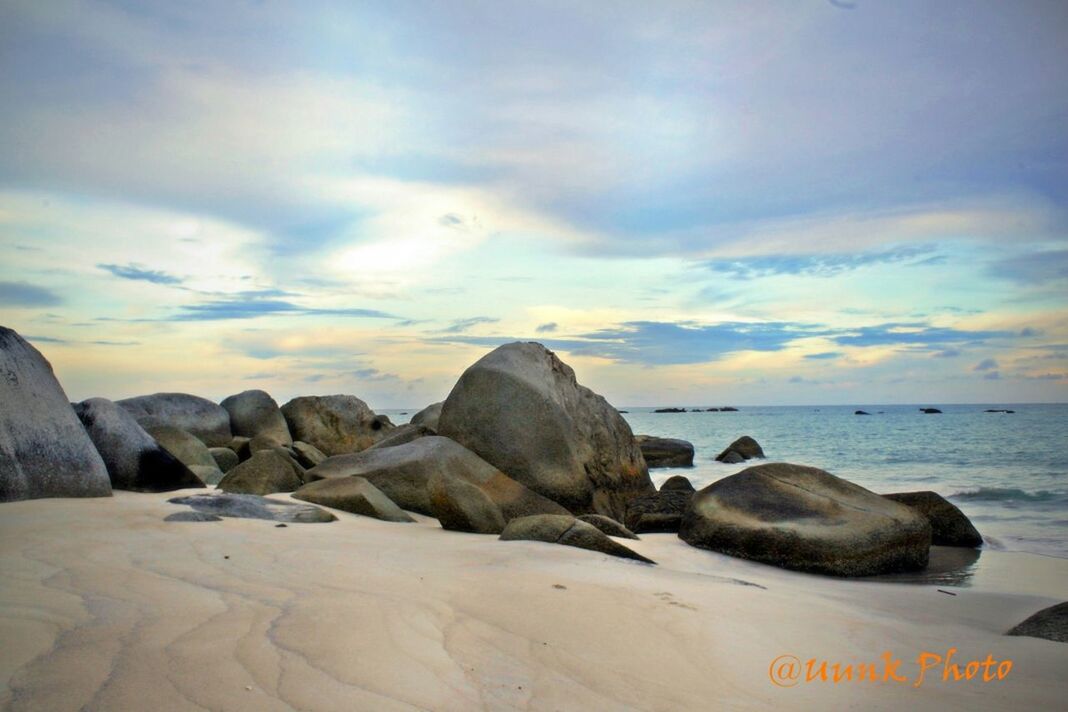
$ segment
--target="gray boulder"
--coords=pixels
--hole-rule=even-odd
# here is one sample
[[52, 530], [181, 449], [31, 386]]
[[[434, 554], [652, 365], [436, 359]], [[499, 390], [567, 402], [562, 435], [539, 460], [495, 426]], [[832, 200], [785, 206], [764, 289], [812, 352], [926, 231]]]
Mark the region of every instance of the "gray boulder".
[[250, 448], [251, 438], [243, 436], [234, 436], [228, 446], [232, 450], [239, 455], [239, 461], [244, 461], [251, 457], [251, 452]]
[[310, 505], [269, 499], [257, 495], [218, 493], [201, 494], [172, 498], [168, 502], [188, 506], [197, 512], [225, 517], [249, 519], [260, 519], [288, 523], [323, 523], [337, 521], [337, 516], [319, 507]]
[[983, 540], [981, 535], [963, 512], [943, 497], [932, 491], [918, 491], [883, 495], [888, 499], [906, 505], [927, 519], [932, 528], [932, 544], [936, 545], [974, 548], [982, 545]]
[[292, 447], [293, 455], [304, 468], [309, 469], [316, 466], [326, 460], [328, 456], [310, 444], [300, 441], [294, 441]]
[[229, 413], [219, 405], [206, 399], [191, 395], [178, 393], [159, 393], [115, 401], [118, 405], [129, 411], [144, 429], [150, 431], [154, 428], [162, 426], [170, 426], [187, 432], [199, 439], [209, 447], [225, 446], [229, 444], [232, 437], [230, 426]]
[[681, 439], [665, 438], [647, 435], [636, 435], [635, 439], [649, 468], [684, 467], [693, 467], [694, 447], [690, 442]]
[[267, 392], [260, 390], [249, 390], [230, 396], [222, 401], [221, 406], [229, 413], [231, 431], [233, 435], [250, 437], [265, 436], [280, 445], [290, 445], [293, 441], [286, 422], [276, 401]]
[[216, 448], [209, 448], [209, 451], [216, 463], [220, 471], [224, 474], [234, 468], [240, 463], [240, 459], [236, 452], [227, 447], [218, 447]]
[[32, 346], [11, 329], [0, 327], [0, 501], [8, 501], [52, 497], [91, 497], [111, 495], [111, 483], [105, 463], [78, 418], [46, 359]]
[[415, 521], [383, 493], [366, 479], [361, 477], [348, 477], [335, 479], [321, 480], [306, 484], [293, 493], [293, 497], [319, 505], [391, 522], [411, 522]]
[[478, 486], [462, 478], [445, 476], [438, 472], [428, 478], [427, 489], [431, 511], [444, 529], [458, 531], [488, 534], [500, 534], [504, 529], [506, 521], [500, 509], [487, 493]]
[[401, 445], [423, 437], [436, 434], [434, 430], [422, 425], [409, 423], [396, 427], [380, 440], [369, 447], [368, 449], [377, 449]]
[[361, 399], [348, 395], [298, 397], [285, 404], [281, 409], [293, 439], [308, 443], [329, 456], [362, 451], [382, 438], [394, 427], [387, 417], [376, 415]]
[[500, 540], [514, 540], [537, 541], [564, 545], [591, 550], [619, 557], [631, 559], [651, 564], [656, 563], [649, 559], [616, 542], [594, 526], [569, 515], [536, 515], [513, 519], [506, 525], [500, 536]]
[[679, 537], [694, 546], [790, 569], [839, 576], [862, 576], [923, 569], [927, 564], [932, 530], [926, 519], [911, 509], [816, 468], [782, 463], [755, 466], [716, 482], [697, 493], [683, 516]]
[[[751, 436], [742, 436], [729, 445], [726, 449], [719, 454], [715, 459], [722, 462], [734, 463], [756, 458], [764, 458], [765, 454], [759, 444]], [[730, 456], [732, 452], [736, 455], [734, 457]]]
[[592, 514], [586, 514], [578, 517], [579, 520], [592, 525], [605, 534], [614, 537], [633, 539], [639, 539], [634, 533], [615, 520], [602, 515]]
[[1040, 638], [1057, 642], [1068, 643], [1068, 602], [1063, 602], [1039, 611], [1008, 631], [1007, 635]]
[[222, 521], [222, 517], [212, 514], [193, 510], [173, 513], [165, 517], [163, 521], [174, 522], [201, 522]]
[[548, 513], [567, 513], [563, 507], [541, 496], [508, 477], [497, 469], [450, 439], [438, 436], [428, 436], [402, 445], [381, 449], [371, 449], [358, 453], [332, 457], [306, 472], [306, 481], [353, 476], [365, 477], [403, 509], [434, 516], [428, 489], [429, 481], [436, 473], [448, 478], [463, 479], [481, 488], [501, 510], [506, 520], [531, 514]]
[[280, 492], [291, 492], [301, 487], [302, 483], [299, 471], [295, 467], [293, 462], [284, 453], [277, 450], [265, 450], [253, 454], [251, 458], [229, 471], [217, 485], [220, 490], [231, 493], [263, 495]]
[[75, 405], [74, 410], [106, 465], [113, 489], [147, 492], [160, 492], [186, 488], [204, 488], [204, 483], [184, 464], [164, 448], [124, 409], [107, 399], [92, 398]]
[[696, 491], [689, 479], [681, 475], [676, 475], [667, 479], [660, 487], [660, 492], [671, 491], [682, 491], [692, 493]]
[[208, 484], [217, 483], [222, 477], [222, 473], [207, 446], [200, 440], [189, 433], [172, 426], [159, 426], [146, 428], [147, 432], [164, 448], [180, 461], [188, 467], [203, 481]]
[[438, 402], [428, 406], [411, 417], [409, 423], [415, 425], [421, 425], [436, 432], [442, 408], [444, 402]]
[[659, 492], [633, 499], [629, 502], [625, 520], [626, 527], [637, 534], [648, 533], [678, 533], [682, 522], [682, 518], [694, 495], [693, 490], [662, 488]]
[[527, 487], [577, 513], [598, 513], [618, 519], [623, 517], [628, 499], [655, 491], [645, 463], [628, 424], [604, 398], [577, 383], [573, 370], [539, 343], [511, 343], [495, 349], [466, 370], [444, 403], [438, 424], [439, 434], [452, 438]]

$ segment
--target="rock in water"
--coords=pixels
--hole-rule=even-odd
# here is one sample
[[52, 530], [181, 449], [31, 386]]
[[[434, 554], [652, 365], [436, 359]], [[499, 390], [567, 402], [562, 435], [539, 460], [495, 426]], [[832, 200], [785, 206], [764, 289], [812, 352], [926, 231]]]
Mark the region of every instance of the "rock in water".
[[982, 545], [983, 541], [981, 535], [963, 512], [943, 497], [932, 491], [919, 491], [883, 495], [884, 497], [908, 506], [927, 519], [932, 528], [932, 544], [936, 545], [974, 548]]
[[614, 541], [594, 526], [569, 515], [537, 515], [514, 519], [508, 524], [500, 535], [500, 540], [515, 540], [538, 541], [577, 547], [652, 564], [655, 562]]
[[695, 495], [683, 517], [679, 537], [691, 545], [784, 568], [838, 576], [861, 576], [922, 569], [927, 565], [932, 531], [926, 519], [911, 509], [816, 468], [780, 463], [755, 466], [711, 484]]
[[250, 390], [230, 396], [222, 401], [221, 405], [229, 414], [232, 435], [253, 438], [257, 436], [266, 436], [279, 445], [291, 445], [293, 441], [286, 422], [277, 403], [269, 394], [261, 390]]
[[1008, 631], [1007, 635], [1035, 637], [1068, 644], [1068, 602], [1064, 602], [1039, 611]]
[[232, 438], [229, 416], [226, 410], [219, 405], [206, 399], [191, 395], [178, 393], [159, 393], [115, 401], [118, 405], [130, 412], [141, 426], [148, 431], [160, 426], [168, 426], [184, 430], [200, 440], [209, 447], [228, 446]]
[[382, 438], [394, 427], [386, 416], [377, 416], [361, 399], [347, 395], [297, 397], [280, 408], [294, 440], [308, 443], [329, 456], [351, 453], [362, 451]]
[[111, 485], [106, 466], [71, 406], [48, 361], [32, 346], [11, 329], [0, 326], [0, 501], [8, 501], [52, 497], [84, 497], [111, 496]]
[[413, 522], [414, 520], [402, 510], [393, 501], [367, 480], [361, 477], [346, 477], [312, 482], [302, 487], [293, 494], [295, 498], [339, 510], [392, 522]]
[[129, 412], [109, 400], [102, 398], [91, 398], [74, 406], [74, 410], [104, 461], [114, 489], [148, 492], [160, 492], [186, 488], [204, 488], [204, 483], [184, 464], [164, 448], [140, 426]]
[[[755, 458], [764, 458], [765, 455], [760, 445], [751, 436], [742, 436], [733, 442], [715, 458], [718, 461], [732, 464]], [[731, 456], [732, 452], [736, 456]]]
[[511, 343], [495, 349], [466, 370], [445, 400], [438, 424], [438, 432], [460, 443], [512, 478], [575, 513], [599, 513], [619, 520], [631, 498], [655, 491], [645, 463], [628, 424], [604, 398], [577, 383], [573, 370], [539, 343]]
[[293, 523], [323, 523], [337, 521], [337, 516], [314, 505], [272, 500], [258, 495], [242, 494], [212, 493], [183, 496], [170, 499], [170, 503], [186, 505], [192, 507], [194, 511], [226, 517], [264, 520]]
[[217, 484], [221, 479], [223, 474], [207, 446], [196, 437], [180, 429], [170, 426], [146, 427], [147, 432], [164, 448], [193, 471], [204, 482], [208, 484]]
[[647, 435], [636, 435], [635, 439], [649, 468], [680, 467], [693, 467], [694, 447], [690, 442], [680, 439], [664, 438]]
[[415, 425], [421, 425], [436, 432], [437, 430], [443, 402], [438, 402], [428, 406], [411, 417], [409, 423]]
[[291, 492], [302, 486], [301, 476], [293, 461], [280, 451], [266, 450], [255, 453], [250, 459], [238, 465], [228, 472], [218, 483], [218, 489], [230, 493], [263, 495], [280, 492]]
[[506, 520], [516, 517], [542, 513], [566, 514], [567, 510], [508, 477], [470, 451], [451, 440], [440, 436], [429, 436], [395, 447], [369, 449], [359, 453], [332, 457], [307, 472], [305, 478], [309, 482], [321, 479], [357, 476], [365, 477], [402, 508], [435, 517], [428, 490], [429, 480], [436, 474], [468, 481], [480, 488], [501, 510]]

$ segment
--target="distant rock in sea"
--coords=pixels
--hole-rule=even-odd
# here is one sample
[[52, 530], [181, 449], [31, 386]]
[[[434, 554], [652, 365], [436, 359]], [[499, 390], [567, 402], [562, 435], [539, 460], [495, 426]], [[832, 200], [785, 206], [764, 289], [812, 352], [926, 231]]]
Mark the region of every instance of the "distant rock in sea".
[[684, 408], [674, 407], [667, 407], [663, 408], [659, 408], [652, 411], [655, 413], [684, 413], [688, 411]]
[[933, 408], [927, 407], [929, 408], [919, 408], [920, 412], [927, 414], [940, 414], [943, 412], [937, 408]]
[[636, 435], [635, 439], [649, 468], [682, 467], [693, 467], [694, 449], [693, 444], [685, 440], [644, 435]]
[[865, 416], [871, 415], [870, 413], [862, 410], [856, 410], [855, 412], [854, 410], [854, 415], [858, 415]]

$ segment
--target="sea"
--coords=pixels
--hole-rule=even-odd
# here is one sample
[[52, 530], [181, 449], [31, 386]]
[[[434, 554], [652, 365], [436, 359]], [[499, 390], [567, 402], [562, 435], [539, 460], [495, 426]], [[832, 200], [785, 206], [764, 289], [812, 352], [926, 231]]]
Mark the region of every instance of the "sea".
[[[786, 462], [817, 467], [879, 493], [932, 490], [946, 497], [969, 517], [985, 539], [985, 547], [1068, 558], [1068, 404], [918, 404], [910, 405], [798, 406], [738, 407], [737, 411], [706, 412], [710, 406], [686, 406], [683, 413], [656, 413], [653, 407], [619, 407], [634, 433], [685, 439], [695, 446], [694, 467], [655, 469], [649, 471], [657, 487], [671, 475], [683, 474], [699, 489], [756, 463], [727, 465], [715, 461], [715, 456], [741, 435], [751, 435], [762, 447], [769, 462]], [[418, 410], [384, 411], [397, 423], [406, 422]], [[926, 414], [920, 408], [937, 408], [942, 413]], [[871, 415], [855, 415], [859, 409]]]

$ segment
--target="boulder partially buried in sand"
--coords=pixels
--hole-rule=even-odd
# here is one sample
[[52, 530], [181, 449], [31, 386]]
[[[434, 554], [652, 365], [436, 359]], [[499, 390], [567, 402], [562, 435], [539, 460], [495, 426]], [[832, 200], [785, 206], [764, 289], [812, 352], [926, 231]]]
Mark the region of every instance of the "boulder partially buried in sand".
[[445, 476], [440, 473], [436, 473], [428, 479], [427, 488], [431, 511], [443, 528], [449, 530], [488, 534], [501, 534], [506, 524], [506, 520], [500, 508], [486, 492], [476, 485], [462, 478]]
[[683, 518], [678, 536], [694, 546], [789, 569], [839, 576], [863, 576], [921, 569], [927, 565], [932, 531], [926, 519], [911, 509], [816, 468], [782, 463], [755, 466], [716, 482], [695, 494]]
[[187, 505], [197, 512], [232, 518], [259, 519], [289, 523], [323, 523], [337, 521], [337, 516], [317, 506], [269, 499], [257, 495], [245, 494], [213, 493], [191, 495], [173, 498], [167, 501], [176, 504]]
[[683, 515], [694, 495], [693, 489], [670, 489], [666, 486], [656, 493], [633, 499], [629, 502], [624, 522], [627, 528], [636, 533], [678, 533]]
[[578, 517], [579, 520], [590, 524], [609, 536], [631, 539], [639, 539], [634, 533], [623, 525], [615, 520], [605, 516], [596, 514], [585, 514]]
[[576, 513], [597, 513], [621, 519], [631, 498], [655, 491], [643, 458], [628, 424], [604, 398], [577, 383], [573, 370], [539, 343], [511, 343], [495, 349], [466, 370], [444, 403], [438, 423], [438, 433], [453, 439], [522, 484]]
[[536, 541], [559, 544], [581, 548], [652, 564], [655, 562], [614, 541], [594, 526], [569, 515], [536, 515], [514, 519], [508, 524], [500, 535], [500, 540], [515, 540]]
[[932, 544], [936, 545], [960, 547], [980, 547], [983, 542], [982, 536], [963, 512], [949, 501], [932, 491], [918, 491], [883, 495], [888, 499], [904, 504], [926, 518], [932, 528]]
[[114, 489], [147, 492], [161, 492], [179, 489], [204, 487], [204, 483], [183, 463], [163, 447], [141, 427], [129, 412], [109, 400], [102, 398], [92, 398], [75, 405], [74, 410], [104, 461]]
[[281, 492], [292, 492], [302, 486], [301, 472], [295, 462], [280, 449], [274, 450], [266, 450], [255, 453], [250, 459], [238, 465], [229, 471], [218, 484], [218, 489], [232, 493], [264, 495]]
[[232, 435], [253, 438], [265, 435], [279, 445], [290, 445], [293, 441], [286, 422], [276, 401], [267, 392], [260, 390], [249, 390], [228, 397], [222, 401], [221, 406], [229, 413]]
[[223, 474], [209, 448], [200, 440], [184, 430], [171, 426], [157, 426], [145, 428], [151, 437], [176, 458], [188, 467], [204, 482], [208, 484], [216, 484], [222, 479]]
[[294, 498], [351, 513], [392, 522], [411, 522], [415, 521], [383, 493], [366, 479], [361, 477], [347, 477], [343, 478], [316, 481], [302, 487], [293, 494]]
[[232, 438], [229, 416], [226, 410], [214, 402], [193, 395], [178, 393], [158, 393], [120, 400], [115, 403], [127, 410], [145, 430], [151, 431], [155, 427], [168, 426], [180, 429], [189, 433], [200, 440], [209, 447], [227, 446]]
[[1039, 611], [1008, 631], [1006, 635], [1034, 637], [1058, 642], [1068, 643], [1068, 602], [1064, 602]]
[[377, 415], [359, 398], [349, 395], [297, 397], [280, 408], [293, 439], [308, 443], [329, 456], [362, 451], [382, 438], [394, 427], [386, 416]]
[[46, 359], [32, 346], [11, 329], [0, 327], [0, 501], [8, 501], [52, 497], [94, 497], [111, 495], [111, 485], [106, 465], [83, 427]]
[[685, 440], [644, 435], [636, 435], [635, 439], [649, 468], [686, 467], [693, 467], [694, 449], [693, 444]]

